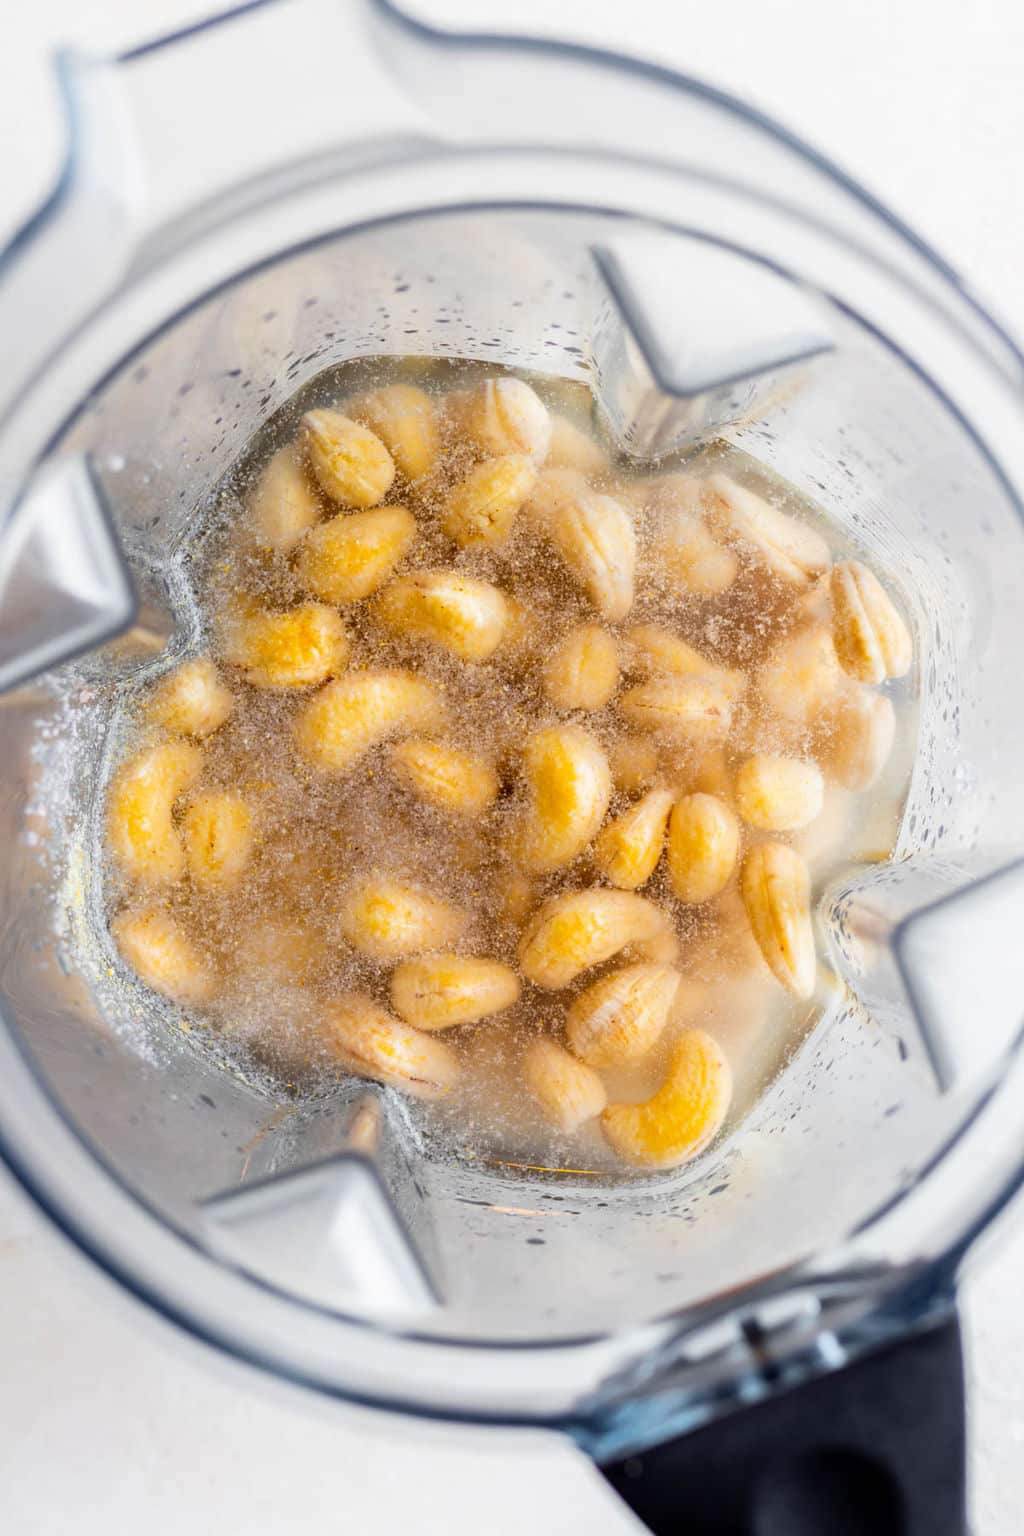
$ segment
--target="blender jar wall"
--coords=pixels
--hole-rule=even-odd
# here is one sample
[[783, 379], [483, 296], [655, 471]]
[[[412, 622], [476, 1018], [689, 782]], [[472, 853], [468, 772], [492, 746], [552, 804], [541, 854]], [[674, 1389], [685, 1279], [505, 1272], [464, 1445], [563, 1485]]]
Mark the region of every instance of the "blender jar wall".
[[[341, 1145], [336, 1103], [289, 1108], [219, 1065], [199, 1033], [180, 1034], [175, 1017], [131, 983], [102, 933], [98, 805], [122, 696], [200, 641], [189, 593], [175, 558], [205, 500], [255, 429], [299, 386], [333, 363], [364, 355], [417, 352], [484, 360], [586, 379], [595, 327], [606, 322], [607, 298], [590, 253], [622, 232], [618, 222], [583, 212], [510, 209], [456, 213], [364, 230], [297, 254], [213, 296], [135, 355], [93, 396], [56, 451], [91, 455], [132, 563], [151, 589], [165, 588], [175, 638], [153, 657], [120, 645], [88, 659], [63, 678], [57, 725], [25, 715], [26, 745], [42, 776], [31, 795], [56, 830], [66, 814], [72, 825], [63, 849], [46, 849], [63, 881], [65, 966], [88, 978], [93, 994], [69, 1014], [58, 1008], [26, 935], [44, 944], [53, 913], [45, 902], [31, 919], [22, 887], [15, 896], [17, 954], [6, 972], [25, 1038], [61, 1108], [129, 1187], [203, 1243], [210, 1237], [201, 1203], [243, 1179], [297, 1168]], [[556, 1187], [497, 1176], [423, 1149], [399, 1112], [390, 1127], [424, 1192], [419, 1237], [433, 1264], [444, 1305], [414, 1320], [419, 1331], [466, 1339], [547, 1338], [626, 1327], [709, 1299], [835, 1244], [930, 1157], [967, 1108], [955, 1091], [940, 1097], [929, 1079], [903, 999], [894, 993], [872, 1014], [858, 1001], [858, 966], [845, 964], [849, 986], [735, 1136], [690, 1171], [597, 1191], [565, 1178]], [[956, 858], [1006, 834], [1020, 814], [996, 768], [1014, 772], [1022, 749], [1003, 728], [998, 670], [979, 661], [1014, 632], [1013, 574], [1021, 555], [1017, 514], [981, 452], [915, 373], [879, 338], [821, 299], [837, 343], [764, 418], [731, 432], [734, 441], [819, 501], [871, 559], [895, 574], [916, 626], [921, 664], [919, 754], [897, 852], [934, 868], [938, 889], [963, 879]], [[886, 868], [841, 872], [845, 889], [886, 879]], [[972, 538], [965, 505], [989, 532]], [[46, 750], [58, 731], [61, 755]]]

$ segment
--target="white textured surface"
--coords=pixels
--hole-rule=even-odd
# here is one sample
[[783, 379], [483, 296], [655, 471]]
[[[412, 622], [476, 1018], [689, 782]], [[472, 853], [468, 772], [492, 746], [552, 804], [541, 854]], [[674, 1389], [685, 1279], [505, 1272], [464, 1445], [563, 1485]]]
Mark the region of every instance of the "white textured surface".
[[[246, 1536], [287, 1536], [308, 1526], [369, 1536], [534, 1532], [610, 1536], [637, 1528], [605, 1494], [592, 1470], [570, 1448], [545, 1437], [469, 1436], [329, 1409], [287, 1388], [273, 1389], [224, 1365], [141, 1314], [53, 1241], [21, 1197], [0, 1179], [0, 1521], [10, 1536], [53, 1536], [145, 1530], [148, 1536], [246, 1531]], [[448, 23], [569, 36], [649, 55], [725, 86], [774, 113], [841, 162], [937, 244], [1024, 336], [1024, 201], [1017, 162], [1024, 139], [1024, 10], [1013, 0], [865, 0], [854, 8], [821, 5], [820, 0], [732, 0], [728, 6], [683, 6], [676, 0], [488, 0], [407, 0], [410, 8]], [[60, 41], [102, 51], [171, 29], [210, 9], [194, 0], [50, 0], [6, 6], [0, 82], [0, 238], [30, 210], [56, 172], [61, 135], [45, 56]], [[1024, 1280], [1024, 1230], [1017, 1228], [969, 1281], [965, 1302], [969, 1356], [973, 1495], [976, 1536], [1020, 1536], [1024, 1503], [1024, 1331], [1019, 1300]]]

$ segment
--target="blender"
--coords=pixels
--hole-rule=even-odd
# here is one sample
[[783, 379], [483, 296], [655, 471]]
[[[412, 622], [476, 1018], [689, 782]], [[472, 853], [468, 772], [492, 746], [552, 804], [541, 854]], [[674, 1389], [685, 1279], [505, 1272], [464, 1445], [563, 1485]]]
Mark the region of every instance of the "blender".
[[[0, 1155], [40, 1208], [111, 1277], [191, 1333], [267, 1372], [347, 1400], [450, 1421], [549, 1426], [575, 1438], [654, 1531], [961, 1533], [964, 1529], [963, 1394], [955, 1289], [965, 1257], [1016, 1191], [1023, 1170], [1020, 916], [1024, 911], [1024, 731], [1011, 669], [1024, 565], [1024, 356], [940, 259], [835, 168], [740, 103], [657, 67], [569, 46], [434, 33], [382, 0], [269, 0], [113, 59], [61, 61], [70, 145], [62, 179], [0, 266], [6, 358], [0, 438], [0, 815], [5, 853], [0, 951]], [[99, 807], [124, 697], [198, 645], [181, 559], [202, 508], [261, 423], [318, 373], [357, 357], [471, 358], [591, 386], [607, 433], [625, 457], [644, 463], [720, 437], [825, 506], [846, 539], [897, 577], [918, 650], [914, 769], [892, 858], [840, 868], [816, 895], [818, 931], [835, 984], [827, 1011], [733, 1136], [671, 1176], [613, 1182], [467, 1160], [423, 1137], [391, 1092], [355, 1082], [326, 1097], [293, 1100], [247, 1077], [181, 1016], [132, 986], [113, 962], [102, 919]]]

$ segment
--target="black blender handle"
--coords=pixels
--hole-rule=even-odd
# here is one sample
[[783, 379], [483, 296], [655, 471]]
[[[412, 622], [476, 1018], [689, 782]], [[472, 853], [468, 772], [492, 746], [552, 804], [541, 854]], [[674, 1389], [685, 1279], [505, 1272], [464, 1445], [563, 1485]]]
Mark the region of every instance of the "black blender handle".
[[601, 1467], [610, 1484], [656, 1536], [967, 1536], [964, 1381], [959, 1324], [955, 1314], [946, 1321], [876, 1351], [849, 1366], [788, 1389], [668, 1443]]

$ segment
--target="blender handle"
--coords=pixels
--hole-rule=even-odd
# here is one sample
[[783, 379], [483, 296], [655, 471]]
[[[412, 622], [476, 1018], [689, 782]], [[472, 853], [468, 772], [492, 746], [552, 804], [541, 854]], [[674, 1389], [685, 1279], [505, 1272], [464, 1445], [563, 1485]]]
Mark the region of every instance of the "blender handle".
[[674, 1440], [601, 1467], [609, 1483], [656, 1536], [670, 1536], [685, 1529], [687, 1536], [967, 1536], [965, 1453], [964, 1377], [959, 1323], [955, 1313], [926, 1331], [912, 1334], [845, 1367], [783, 1391]]

